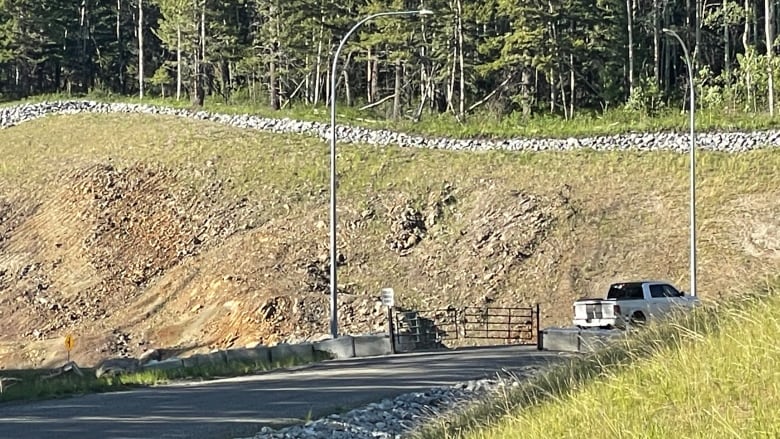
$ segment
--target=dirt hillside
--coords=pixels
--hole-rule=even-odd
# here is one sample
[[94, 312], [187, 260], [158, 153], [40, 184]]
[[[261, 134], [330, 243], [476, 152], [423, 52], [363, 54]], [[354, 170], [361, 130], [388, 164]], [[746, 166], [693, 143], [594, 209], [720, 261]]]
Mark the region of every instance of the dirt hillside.
[[[328, 333], [328, 246], [327, 186], [322, 171], [306, 170], [313, 153], [318, 160], [326, 156], [319, 140], [269, 135], [248, 140], [246, 132], [158, 117], [56, 117], [0, 132], [0, 148], [10, 158], [0, 178], [0, 367], [47, 367], [62, 362], [64, 333], [77, 334], [76, 361], [90, 365], [108, 356], [137, 355], [150, 348], [166, 349], [171, 354], [317, 337]], [[687, 188], [676, 183], [684, 181], [684, 163], [678, 156], [666, 156], [661, 163], [647, 155], [581, 156], [569, 164], [557, 154], [530, 160], [528, 156], [375, 150], [358, 146], [346, 147], [342, 177], [346, 183], [339, 206], [339, 283], [341, 332], [360, 333], [384, 329], [384, 310], [377, 303], [378, 289], [392, 285], [405, 308], [430, 309], [453, 305], [525, 306], [541, 303], [544, 325], [567, 324], [573, 299], [584, 295], [600, 295], [607, 283], [624, 278], [666, 278], [687, 289]], [[780, 266], [780, 183], [767, 176], [765, 184], [734, 184], [752, 172], [770, 173], [777, 170], [780, 153], [721, 159], [731, 161], [723, 170], [705, 160], [702, 180], [700, 287], [704, 297], [717, 297], [759, 280]], [[270, 155], [255, 161], [246, 152], [262, 149]], [[110, 131], [118, 122], [143, 131]], [[658, 179], [664, 168], [676, 170], [666, 182]], [[74, 124], [88, 135], [72, 134]]]

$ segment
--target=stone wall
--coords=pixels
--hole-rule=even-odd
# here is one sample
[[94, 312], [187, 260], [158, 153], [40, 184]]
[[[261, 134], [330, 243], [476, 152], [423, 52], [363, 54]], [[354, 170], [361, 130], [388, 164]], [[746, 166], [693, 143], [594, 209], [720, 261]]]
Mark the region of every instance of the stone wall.
[[[376, 145], [396, 145], [439, 149], [476, 151], [497, 149], [513, 151], [562, 151], [585, 148], [601, 151], [616, 150], [687, 152], [689, 143], [687, 133], [666, 132], [640, 133], [560, 139], [515, 138], [502, 140], [488, 139], [462, 139], [419, 136], [390, 131], [337, 125], [338, 140], [341, 144], [355, 142]], [[232, 115], [155, 106], [144, 104], [106, 103], [73, 100], [25, 104], [0, 108], [0, 129], [7, 128], [51, 114], [100, 113], [136, 113], [168, 115], [215, 122], [238, 127], [277, 133], [298, 133], [328, 139], [331, 126], [327, 123], [270, 118], [248, 115]], [[696, 132], [697, 147], [704, 150], [735, 153], [764, 148], [774, 148], [780, 145], [780, 129], [746, 132]]]

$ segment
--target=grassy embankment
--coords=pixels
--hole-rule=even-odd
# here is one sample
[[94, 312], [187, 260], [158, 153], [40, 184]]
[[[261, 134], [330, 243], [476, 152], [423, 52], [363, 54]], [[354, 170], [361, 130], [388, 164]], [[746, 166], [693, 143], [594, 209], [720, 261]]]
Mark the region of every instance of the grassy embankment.
[[[152, 369], [113, 376], [103, 376], [96, 378], [93, 368], [81, 370], [83, 377], [72, 372], [54, 377], [49, 377], [51, 370], [34, 370], [2, 371], [0, 375], [4, 378], [18, 378], [22, 380], [10, 385], [0, 396], [0, 402], [20, 400], [35, 400], [55, 398], [78, 394], [125, 390], [131, 388], [161, 385], [181, 380], [213, 379], [254, 374], [275, 369], [298, 366], [306, 364], [294, 358], [284, 362], [238, 361], [222, 364], [203, 365], [173, 369]], [[324, 355], [314, 360], [325, 359]]]
[[[500, 116], [487, 111], [477, 111], [463, 121], [458, 120], [450, 114], [424, 114], [417, 123], [407, 117], [397, 120], [387, 119], [381, 109], [360, 110], [339, 103], [337, 123], [425, 135], [458, 138], [485, 137], [505, 138], [516, 137], [560, 138], [616, 134], [630, 132], [687, 131], [689, 127], [689, 115], [681, 106], [667, 108], [652, 116], [641, 112], [618, 108], [604, 112], [580, 111], [570, 121], [557, 115], [540, 114], [527, 118], [515, 114]], [[252, 103], [240, 101], [226, 103], [218, 98], [206, 99], [204, 110], [232, 114], [253, 114], [267, 117], [329, 122], [329, 107], [322, 105], [313, 108], [307, 105], [291, 106], [279, 111], [270, 110], [264, 102]], [[710, 110], [696, 110], [696, 128], [698, 132], [721, 130], [725, 131], [770, 129], [779, 127], [778, 120], [764, 113], [751, 113], [736, 111]], [[134, 96], [89, 95], [82, 97], [62, 95], [42, 95], [29, 98], [23, 102], [38, 102], [46, 100], [90, 99], [107, 102], [146, 103], [181, 108], [190, 108], [189, 100], [185, 99], [178, 101], [174, 99], [148, 98], [141, 100]], [[14, 105], [21, 102], [15, 101], [1, 105]]]
[[[370, 205], [377, 211], [377, 218], [353, 236], [341, 238], [348, 250], [372, 261], [371, 267], [344, 266], [344, 279], [370, 290], [381, 288], [391, 270], [418, 269], [419, 261], [412, 258], [399, 260], [383, 251], [389, 220], [381, 205], [395, 201], [399, 195], [421, 204], [447, 181], [459, 190], [460, 212], [466, 212], [483, 197], [517, 190], [556, 198], [564, 185], [570, 187], [574, 215], [547, 238], [549, 258], [557, 258], [555, 265], [543, 258], [527, 261], [527, 278], [508, 279], [506, 289], [526, 292], [530, 304], [545, 294], [542, 307], [564, 306], [547, 301], [548, 292], [562, 288], [562, 282], [618, 275], [629, 276], [651, 273], [685, 285], [687, 281], [688, 160], [686, 154], [623, 152], [513, 153], [498, 151], [475, 153], [389, 147], [380, 148], [344, 144], [339, 149], [339, 202], [346, 214], [356, 215]], [[214, 177], [226, 182], [224, 197], [243, 198], [262, 206], [257, 223], [280, 217], [298, 218], [301, 212], [313, 212], [327, 222], [329, 149], [322, 140], [296, 135], [277, 135], [173, 118], [135, 115], [71, 115], [43, 119], [0, 132], [3, 160], [0, 164], [0, 188], [36, 197], [59, 187], [61, 172], [109, 160], [117, 168], [140, 162], [176, 170], [181, 183], [202, 186]], [[780, 169], [780, 154], [771, 149], [736, 155], [702, 152], [697, 163], [697, 203], [702, 291], [714, 296], [756, 281], [754, 276], [775, 266], [772, 259], [759, 259], [745, 251], [741, 242], [752, 230], [742, 230], [741, 216], [772, 221], [770, 212], [780, 188], [776, 175]], [[469, 226], [462, 214], [446, 216], [435, 240], [446, 248], [457, 239], [459, 231]], [[393, 281], [409, 300], [427, 290], [418, 279], [408, 276]], [[206, 162], [214, 162], [216, 175], [203, 171]], [[569, 263], [576, 272], [566, 271]], [[574, 291], [575, 295], [594, 292]]]
[[[485, 190], [485, 177], [496, 183], [498, 189], [517, 189], [548, 195], [556, 194], [565, 183], [573, 188], [577, 212], [571, 223], [554, 231], [549, 239], [551, 248], [576, 244], [577, 252], [550, 266], [569, 264], [585, 277], [665, 270], [661, 274], [686, 286], [687, 256], [687, 156], [673, 153], [597, 153], [590, 151], [545, 154], [492, 152], [473, 154], [397, 148], [374, 148], [357, 145], [342, 145], [339, 158], [340, 200], [346, 212], [360, 212], [370, 195], [380, 200], [401, 192], [420, 201], [447, 180], [462, 190], [462, 203], [474, 203]], [[279, 136], [190, 121], [134, 115], [79, 115], [48, 118], [0, 132], [0, 189], [10, 195], [51, 193], [60, 183], [60, 172], [108, 160], [120, 167], [139, 162], [175, 169], [186, 184], [200, 185], [213, 176], [203, 173], [203, 163], [213, 160], [218, 164], [215, 176], [231, 183], [225, 187], [233, 197], [246, 197], [263, 205], [260, 221], [311, 209], [327, 213], [327, 147], [321, 140], [295, 136]], [[772, 261], [745, 254], [739, 243], [741, 232], [734, 231], [743, 213], [770, 209], [780, 188], [776, 176], [780, 166], [780, 154], [770, 150], [738, 155], [701, 153], [698, 164], [701, 290], [712, 297], [756, 280], [774, 266]], [[348, 240], [348, 245], [361, 246], [362, 256], [372, 261], [371, 269], [344, 267], [342, 278], [372, 292], [381, 286], [398, 261], [375, 249], [382, 249], [387, 217], [380, 219]], [[550, 273], [538, 268], [539, 284], [508, 284], [507, 291], [524, 291], [529, 301], [549, 296], [569, 273], [565, 271]], [[400, 276], [394, 280], [407, 299], [426, 291], [426, 284], [418, 291], [411, 276]], [[453, 216], [445, 226], [448, 231], [435, 238], [447, 244], [465, 224]], [[140, 376], [135, 383], [148, 383], [159, 378]], [[8, 397], [24, 388], [19, 385], [9, 388]], [[571, 296], [561, 297], [557, 305], [570, 303]], [[86, 383], [78, 390], [107, 385]], [[542, 303], [549, 310], [556, 302]], [[588, 125], [577, 121], [571, 127]], [[32, 388], [30, 394], [45, 392]]]
[[779, 350], [776, 341], [780, 335], [780, 282], [775, 281], [760, 293], [740, 296], [718, 304], [712, 303], [688, 316], [681, 316], [669, 325], [653, 325], [646, 331], [608, 350], [573, 361], [488, 403], [480, 404], [455, 417], [434, 422], [418, 432], [420, 438], [458, 437], [472, 439], [524, 438], [579, 438], [583, 437], [626, 438], [721, 438], [778, 437], [780, 430], [777, 408], [780, 403], [780, 371], [778, 367]]

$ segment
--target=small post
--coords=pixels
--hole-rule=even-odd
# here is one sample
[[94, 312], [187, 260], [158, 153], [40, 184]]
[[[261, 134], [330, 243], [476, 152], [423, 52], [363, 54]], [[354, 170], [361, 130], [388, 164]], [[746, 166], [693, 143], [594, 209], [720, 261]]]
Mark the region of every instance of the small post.
[[67, 361], [69, 364], [70, 360], [70, 352], [73, 348], [75, 343], [75, 340], [72, 334], [67, 334], [64, 341], [65, 346], [67, 353]]
[[536, 305], [536, 324], [537, 340], [537, 344], [538, 350], [542, 350], [542, 341], [540, 323], [540, 305], [538, 302]]
[[388, 312], [388, 330], [391, 341], [391, 350], [394, 355], [396, 353], [396, 349], [395, 332], [393, 319], [394, 297], [394, 290], [391, 288], [383, 288], [380, 292], [380, 299], [383, 305], [387, 306]]
[[512, 309], [508, 310], [508, 314], [507, 319], [508, 317], [507, 326], [507, 344], [511, 344], [512, 336], [511, 325]]
[[397, 354], [396, 343], [396, 336], [395, 331], [393, 310], [394, 306], [388, 306], [388, 320], [389, 332], [391, 339], [391, 350], [392, 354]]

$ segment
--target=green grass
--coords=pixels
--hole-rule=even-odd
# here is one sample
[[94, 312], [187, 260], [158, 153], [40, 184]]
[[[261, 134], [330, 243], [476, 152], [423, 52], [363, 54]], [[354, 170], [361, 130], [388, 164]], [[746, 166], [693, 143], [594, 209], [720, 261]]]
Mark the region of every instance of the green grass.
[[689, 315], [680, 316], [669, 325], [656, 324], [612, 348], [567, 363], [513, 391], [488, 402], [479, 404], [449, 419], [438, 420], [418, 431], [417, 438], [461, 437], [471, 439], [516, 438], [580, 438], [584, 436], [618, 438], [719, 438], [778, 437], [780, 430], [777, 408], [780, 404], [780, 370], [777, 362], [780, 352], [776, 341], [780, 335], [780, 282], [776, 281], [760, 293], [741, 296], [719, 304], [711, 303]]
[[[529, 304], [539, 302], [547, 309], [568, 313], [568, 306], [550, 302], [550, 291], [561, 291], [561, 301], [584, 294], [590, 284], [566, 284], [575, 269], [592, 280], [648, 273], [687, 285], [688, 156], [676, 153], [596, 152], [588, 150], [543, 153], [491, 151], [478, 153], [340, 144], [338, 160], [340, 221], [348, 222], [369, 206], [378, 212], [376, 220], [342, 238], [347, 252], [371, 263], [345, 265], [343, 279], [364, 291], [376, 291], [392, 281], [411, 303], [448, 283], [445, 264], [420, 273], [423, 260], [412, 257], [397, 259], [384, 252], [388, 224], [387, 208], [407, 199], [422, 205], [447, 182], [458, 188], [456, 210], [446, 218], [429, 250], [446, 255], [441, 261], [462, 259], [462, 253], [452, 250], [462, 231], [469, 228], [468, 212], [486, 196], [500, 202], [508, 191], [521, 191], [555, 198], [565, 184], [571, 187], [576, 214], [551, 235], [546, 255], [559, 261], [548, 266], [543, 257], [525, 262], [527, 268], [508, 275], [505, 291], [523, 291]], [[244, 198], [263, 207], [257, 210], [257, 225], [282, 216], [311, 231], [325, 231], [298, 220], [300, 212], [314, 212], [327, 224], [329, 152], [325, 141], [300, 135], [277, 135], [170, 117], [83, 114], [44, 118], [0, 133], [0, 191], [12, 194], [20, 192], [42, 198], [68, 180], [59, 175], [96, 163], [110, 163], [120, 168], [138, 163], [176, 170], [179, 181], [197, 187], [207, 186], [213, 177], [224, 181], [225, 199]], [[711, 275], [701, 277], [699, 288], [707, 294], [720, 294], [756, 280], [755, 275], [777, 267], [775, 260], [745, 254], [738, 233], [751, 233], [749, 226], [738, 223], [742, 215], [771, 223], [779, 189], [780, 155], [776, 149], [739, 154], [700, 152], [697, 161], [697, 201], [700, 267]]]
[[[308, 361], [292, 358], [286, 362], [238, 361], [222, 364], [208, 365], [170, 369], [150, 369], [111, 377], [103, 376], [96, 378], [93, 369], [82, 369], [83, 376], [70, 373], [47, 379], [48, 370], [36, 370], [2, 371], [1, 377], [21, 378], [23, 380], [8, 388], [0, 396], [0, 402], [24, 400], [38, 400], [56, 398], [81, 394], [124, 390], [134, 388], [154, 386], [185, 380], [191, 381], [250, 375], [271, 370], [308, 364]], [[324, 355], [318, 355], [313, 361], [320, 361], [326, 359]]]
[[[392, 120], [385, 117], [381, 110], [364, 110], [339, 103], [337, 123], [432, 136], [462, 138], [507, 138], [516, 137], [561, 138], [606, 135], [632, 132], [689, 131], [689, 115], [681, 107], [669, 108], [654, 116], [621, 108], [601, 112], [591, 111], [581, 111], [568, 121], [559, 115], [539, 114], [528, 118], [513, 114], [500, 116], [486, 111], [476, 112], [462, 122], [450, 114], [424, 114], [418, 123], [408, 119]], [[762, 112], [756, 113], [716, 110], [696, 110], [696, 132], [770, 129], [780, 126], [780, 120]], [[250, 114], [278, 118], [289, 118], [312, 121], [329, 122], [329, 107], [321, 105], [315, 107], [299, 104], [275, 112], [262, 103], [254, 104], [239, 101], [226, 103], [220, 99], [212, 98], [206, 100], [204, 110], [230, 114]], [[189, 100], [185, 99], [178, 101], [174, 99], [148, 98], [140, 100], [136, 97], [113, 95], [88, 95], [84, 97], [61, 95], [42, 95], [32, 97], [22, 102], [34, 102], [84, 98], [108, 102], [146, 103], [181, 108], [190, 108]], [[21, 103], [17, 101], [3, 104], [10, 105]]]

